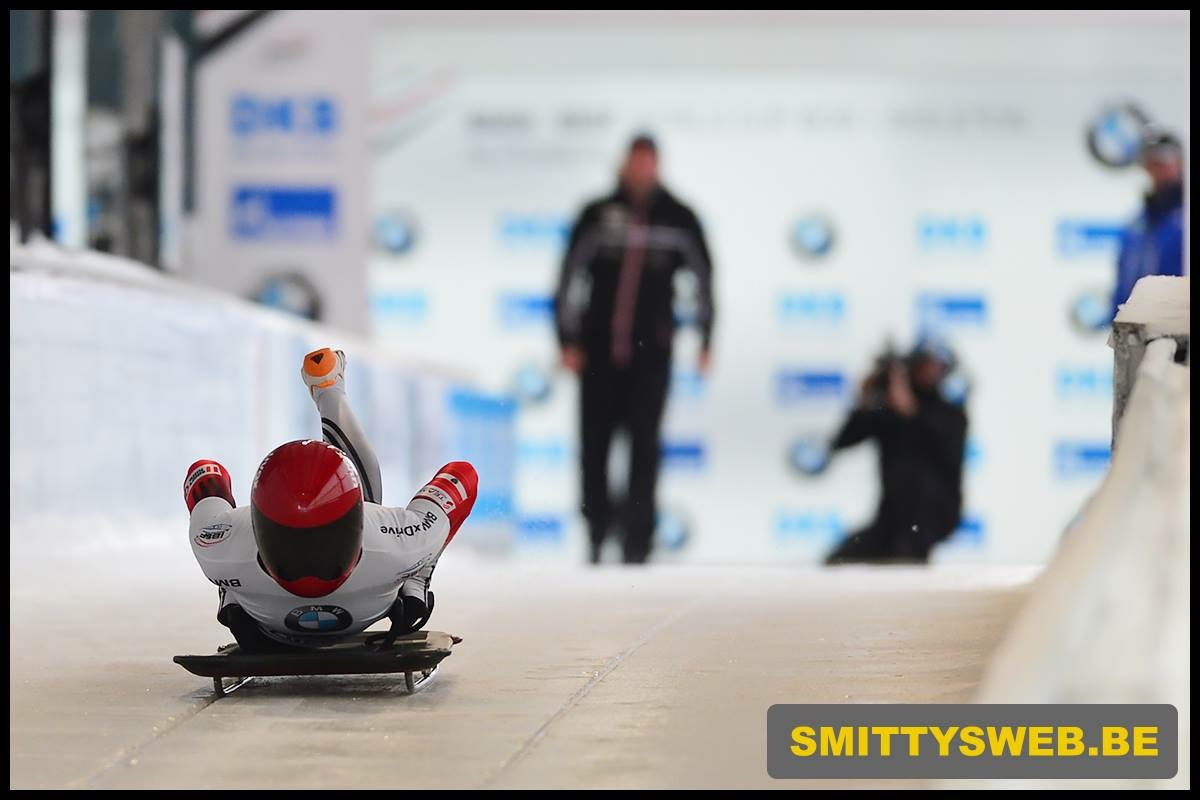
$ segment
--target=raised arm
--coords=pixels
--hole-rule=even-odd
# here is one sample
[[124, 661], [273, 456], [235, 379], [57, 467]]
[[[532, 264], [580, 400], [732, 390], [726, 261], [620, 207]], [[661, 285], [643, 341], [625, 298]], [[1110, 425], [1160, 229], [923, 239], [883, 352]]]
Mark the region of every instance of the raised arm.
[[213, 460], [203, 459], [192, 464], [188, 469], [183, 486], [185, 503], [189, 511], [189, 538], [193, 553], [207, 576], [211, 578], [209, 567], [213, 555], [221, 548], [213, 548], [228, 539], [232, 530], [231, 513], [236, 506], [232, 491], [230, 474], [222, 465]]

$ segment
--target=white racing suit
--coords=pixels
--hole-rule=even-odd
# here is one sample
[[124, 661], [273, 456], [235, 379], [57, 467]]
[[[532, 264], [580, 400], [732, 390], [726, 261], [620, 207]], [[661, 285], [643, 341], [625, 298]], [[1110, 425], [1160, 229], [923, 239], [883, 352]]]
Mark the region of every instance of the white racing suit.
[[[208, 495], [196, 502], [191, 512], [189, 534], [192, 550], [207, 579], [219, 587], [220, 605], [217, 619], [233, 630], [240, 643], [260, 632], [273, 642], [292, 647], [321, 647], [363, 630], [389, 614], [399, 595], [432, 606], [429, 583], [440, 554], [472, 507], [477, 486], [473, 469], [459, 461], [444, 468], [402, 508], [382, 506], [380, 468], [351, 410], [343, 387], [337, 386], [315, 393], [325, 441], [344, 451], [359, 470], [364, 496], [362, 557], [346, 581], [330, 594], [316, 598], [299, 597], [282, 588], [267, 572], [259, 558], [249, 505], [235, 507], [225, 497]], [[466, 469], [471, 480], [453, 480], [453, 473]]]

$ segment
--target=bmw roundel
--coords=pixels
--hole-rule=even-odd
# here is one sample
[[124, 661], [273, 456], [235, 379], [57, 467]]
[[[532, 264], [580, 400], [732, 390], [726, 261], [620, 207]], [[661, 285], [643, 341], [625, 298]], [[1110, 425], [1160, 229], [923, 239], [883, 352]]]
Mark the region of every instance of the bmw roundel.
[[403, 212], [389, 212], [377, 218], [374, 228], [374, 240], [377, 247], [386, 252], [395, 255], [401, 255], [410, 251], [416, 243], [416, 226], [411, 217]]
[[256, 291], [251, 294], [251, 299], [263, 305], [274, 308], [311, 320], [319, 320], [321, 316], [321, 296], [315, 285], [304, 275], [296, 271], [284, 271], [270, 276], [260, 284]]
[[816, 435], [806, 435], [798, 438], [789, 446], [787, 456], [788, 463], [794, 471], [804, 475], [817, 475], [824, 471], [830, 460], [829, 448], [824, 438]]
[[1070, 320], [1076, 331], [1082, 335], [1093, 335], [1107, 330], [1111, 324], [1111, 315], [1110, 299], [1106, 294], [1099, 291], [1084, 291], [1075, 297], [1070, 306]]
[[963, 406], [966, 402], [970, 392], [970, 382], [967, 376], [961, 372], [955, 371], [946, 376], [938, 386], [938, 391], [944, 400], [954, 405]]
[[326, 633], [340, 631], [350, 626], [353, 620], [352, 615], [346, 610], [338, 606], [322, 605], [306, 605], [294, 609], [285, 616], [285, 624], [288, 629], [303, 633]]
[[683, 550], [690, 541], [691, 525], [686, 517], [673, 511], [664, 511], [657, 514], [655, 529], [656, 542], [666, 550], [673, 551]]
[[818, 259], [828, 254], [833, 247], [835, 239], [833, 228], [831, 223], [825, 216], [813, 214], [799, 219], [793, 223], [790, 233], [790, 237], [793, 248], [801, 256], [808, 259]]
[[545, 371], [535, 365], [527, 364], [519, 368], [513, 380], [512, 390], [514, 394], [521, 402], [531, 405], [543, 403], [551, 397], [553, 387], [550, 380]]
[[1130, 166], [1138, 159], [1143, 129], [1149, 120], [1145, 113], [1132, 104], [1110, 106], [1102, 110], [1089, 124], [1087, 130], [1087, 142], [1089, 151], [1095, 160], [1108, 167], [1119, 168]]

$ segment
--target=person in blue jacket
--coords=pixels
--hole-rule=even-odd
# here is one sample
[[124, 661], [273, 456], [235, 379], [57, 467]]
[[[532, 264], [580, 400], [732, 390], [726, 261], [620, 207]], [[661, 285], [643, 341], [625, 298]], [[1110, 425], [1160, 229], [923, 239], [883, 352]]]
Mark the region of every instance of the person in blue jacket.
[[1151, 179], [1152, 189], [1146, 194], [1143, 211], [1122, 234], [1115, 287], [1112, 300], [1111, 316], [1115, 317], [1120, 305], [1127, 301], [1137, 280], [1147, 275], [1165, 275], [1178, 276], [1183, 274], [1183, 152], [1178, 138], [1160, 128], [1150, 127], [1142, 138], [1141, 165]]

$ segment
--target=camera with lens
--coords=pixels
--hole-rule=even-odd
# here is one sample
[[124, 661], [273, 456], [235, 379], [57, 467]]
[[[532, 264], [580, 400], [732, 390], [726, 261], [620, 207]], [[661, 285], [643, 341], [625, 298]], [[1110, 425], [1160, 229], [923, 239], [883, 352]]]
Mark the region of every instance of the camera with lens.
[[865, 382], [862, 403], [863, 407], [872, 410], [879, 410], [887, 407], [887, 395], [890, 373], [897, 368], [907, 371], [909, 360], [896, 349], [893, 343], [889, 340], [881, 354], [875, 358], [873, 367]]

